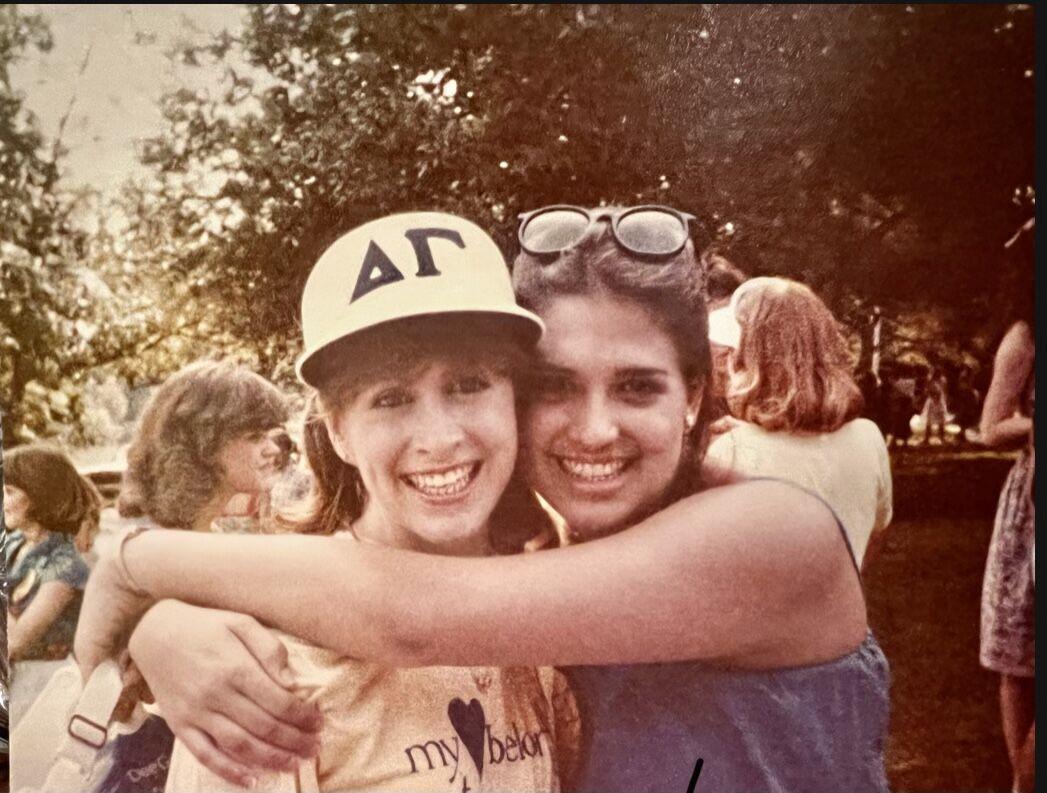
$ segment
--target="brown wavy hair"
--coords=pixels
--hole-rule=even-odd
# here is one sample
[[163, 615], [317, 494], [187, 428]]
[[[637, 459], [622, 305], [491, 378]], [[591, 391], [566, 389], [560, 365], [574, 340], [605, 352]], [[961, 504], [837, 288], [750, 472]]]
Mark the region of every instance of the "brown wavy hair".
[[699, 472], [706, 447], [713, 406], [708, 389], [711, 366], [704, 270], [690, 241], [672, 258], [651, 260], [632, 255], [617, 244], [607, 223], [596, 223], [577, 245], [552, 257], [540, 257], [522, 251], [514, 261], [513, 281], [519, 304], [538, 313], [557, 295], [603, 294], [632, 301], [644, 308], [653, 320], [666, 332], [673, 343], [684, 379], [690, 388], [701, 390], [703, 397], [695, 425], [687, 435], [684, 453], [677, 478], [666, 497], [669, 502], [701, 487]]
[[99, 526], [99, 518], [102, 500], [93, 483], [79, 473], [67, 455], [58, 448], [42, 444], [16, 447], [7, 452], [4, 461], [4, 479], [6, 483], [24, 491], [29, 499], [28, 519], [37, 523], [47, 531], [61, 533], [72, 537], [77, 550], [84, 554], [90, 549]]
[[128, 452], [128, 462], [117, 504], [119, 513], [125, 517], [148, 516], [165, 527], [188, 528], [217, 491], [223, 475], [216, 459], [224, 444], [246, 434], [271, 429], [288, 421], [289, 410], [286, 398], [274, 385], [245, 367], [229, 361], [204, 361], [188, 365], [167, 379], [151, 397], [143, 413]]
[[[516, 381], [518, 373], [525, 369], [532, 355], [502, 322], [479, 316], [445, 315], [408, 318], [387, 323], [349, 338], [342, 343], [327, 368], [330, 372], [310, 396], [303, 434], [303, 449], [313, 475], [310, 494], [303, 504], [287, 509], [278, 518], [279, 528], [300, 533], [329, 534], [347, 527], [362, 515], [368, 495], [357, 468], [344, 462], [335, 450], [323, 419], [350, 402], [365, 384], [391, 372], [408, 372], [435, 357], [491, 361], [496, 370]], [[527, 541], [551, 527], [548, 518], [518, 472], [514, 471], [490, 518], [490, 544], [498, 554], [519, 553]], [[341, 366], [332, 365], [337, 361], [346, 362]]]
[[761, 277], [749, 280], [742, 286], [734, 301], [736, 318], [741, 328], [740, 343], [731, 357], [733, 371], [727, 393], [727, 400], [732, 415], [771, 431], [802, 432], [832, 432], [858, 416], [863, 408], [862, 396], [852, 374], [852, 362], [835, 317], [821, 299], [806, 285], [786, 278]]

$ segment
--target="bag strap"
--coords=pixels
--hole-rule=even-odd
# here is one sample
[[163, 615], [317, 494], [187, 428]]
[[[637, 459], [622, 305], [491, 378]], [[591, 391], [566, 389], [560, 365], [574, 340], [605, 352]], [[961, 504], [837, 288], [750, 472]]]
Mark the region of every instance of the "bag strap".
[[55, 754], [55, 759], [44, 786], [45, 791], [68, 791], [81, 790], [85, 780], [89, 779], [100, 754], [106, 745], [108, 736], [108, 725], [123, 689], [120, 670], [115, 661], [107, 660], [96, 668], [83, 689]]
[[296, 775], [298, 779], [298, 793], [320, 793], [317, 774], [317, 759], [312, 759], [300, 764], [297, 770]]

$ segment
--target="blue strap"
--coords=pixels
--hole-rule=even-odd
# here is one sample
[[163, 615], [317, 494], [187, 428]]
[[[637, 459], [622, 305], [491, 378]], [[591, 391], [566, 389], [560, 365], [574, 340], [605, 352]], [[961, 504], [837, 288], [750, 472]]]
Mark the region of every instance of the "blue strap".
[[861, 571], [849, 537], [842, 522], [833, 508], [821, 495], [797, 483], [782, 478], [767, 476], [749, 477], [746, 481], [758, 481], [763, 480], [784, 483], [813, 497], [827, 508], [833, 517], [843, 539], [854, 568], [860, 583], [862, 583]]

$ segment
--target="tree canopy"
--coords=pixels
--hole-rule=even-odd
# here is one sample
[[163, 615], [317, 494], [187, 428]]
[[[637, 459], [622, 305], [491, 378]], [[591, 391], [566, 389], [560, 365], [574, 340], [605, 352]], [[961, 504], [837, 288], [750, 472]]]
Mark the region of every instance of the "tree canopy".
[[[127, 377], [144, 376], [142, 349], [169, 351], [145, 369], [170, 367], [202, 349], [186, 337], [247, 349], [265, 374], [286, 378], [297, 341], [296, 313], [302, 284], [318, 254], [342, 232], [381, 214], [425, 207], [460, 213], [479, 222], [513, 253], [516, 213], [549, 203], [668, 203], [699, 216], [698, 243], [716, 246], [751, 273], [777, 273], [802, 278], [820, 290], [844, 317], [873, 301], [898, 312], [921, 304], [951, 315], [953, 332], [972, 334], [994, 294], [1005, 241], [1031, 211], [1019, 198], [1031, 191], [1033, 164], [1033, 19], [1027, 5], [914, 6], [296, 5], [246, 6], [243, 28], [173, 53], [185, 63], [221, 66], [225, 79], [210, 91], [178, 90], [161, 98], [166, 129], [141, 147], [145, 173], [121, 198], [129, 230], [101, 248], [92, 239], [87, 256], [128, 311], [120, 334], [104, 322], [93, 346], [94, 361], [124, 361]], [[21, 156], [43, 175], [49, 165], [36, 142]], [[35, 344], [48, 346], [46, 332], [30, 331]], [[53, 230], [33, 239], [61, 239]]]

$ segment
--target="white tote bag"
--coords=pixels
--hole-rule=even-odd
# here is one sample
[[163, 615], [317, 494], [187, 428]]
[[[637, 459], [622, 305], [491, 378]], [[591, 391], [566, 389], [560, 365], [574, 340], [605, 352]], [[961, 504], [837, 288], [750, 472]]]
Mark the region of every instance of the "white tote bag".
[[11, 737], [10, 786], [12, 793], [80, 793], [93, 790], [101, 781], [107, 769], [104, 759], [107, 742], [115, 737], [117, 731], [110, 728], [110, 722], [123, 688], [119, 667], [114, 661], [106, 661], [95, 670], [87, 684], [83, 685], [78, 667], [72, 662], [58, 669], [16, 727]]

